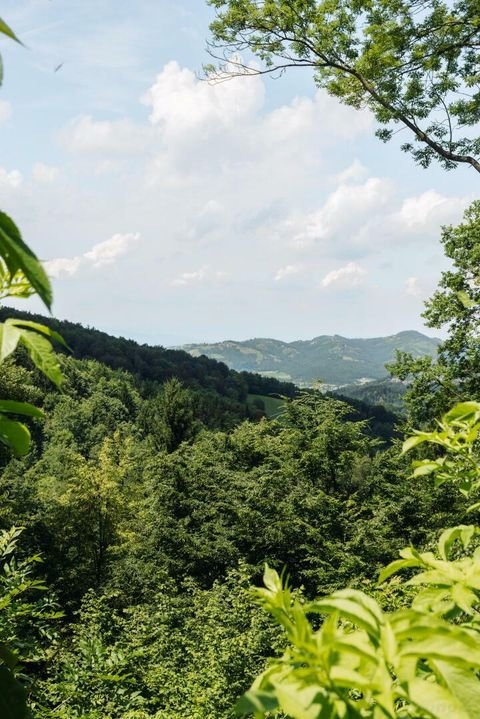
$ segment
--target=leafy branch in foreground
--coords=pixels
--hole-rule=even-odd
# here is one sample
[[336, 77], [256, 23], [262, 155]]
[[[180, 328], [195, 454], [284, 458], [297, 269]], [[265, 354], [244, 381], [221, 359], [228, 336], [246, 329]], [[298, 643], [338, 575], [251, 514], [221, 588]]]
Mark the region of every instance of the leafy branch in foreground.
[[[40, 261], [24, 241], [16, 224], [8, 215], [0, 210], [0, 301], [9, 298], [28, 298], [36, 293], [50, 311], [52, 301], [52, 291], [49, 279]], [[45, 326], [33, 322], [9, 319], [0, 324], [0, 364], [20, 345], [24, 346], [36, 367], [57, 386], [61, 385], [62, 375], [52, 347], [51, 340], [65, 344], [60, 336]], [[24, 684], [19, 681], [21, 673], [20, 655], [11, 642], [11, 637], [5, 636], [0, 645], [0, 714], [3, 719], [23, 719], [28, 716], [27, 697]], [[15, 417], [22, 416], [41, 418], [44, 414], [31, 404], [4, 399], [0, 401], [0, 441], [18, 456], [26, 454], [30, 446], [30, 433], [27, 427]], [[10, 610], [8, 617], [10, 623], [12, 610], [14, 617], [17, 604], [17, 596], [36, 585], [28, 578], [29, 570], [28, 564], [19, 567], [6, 561], [4, 556], [14, 549], [18, 534], [16, 529], [9, 535], [0, 535], [0, 548], [3, 552], [3, 571], [5, 576], [0, 583], [0, 610]], [[0, 18], [0, 33], [16, 41], [20, 42], [11, 28]], [[32, 613], [30, 605], [25, 605], [18, 611], [27, 615]], [[11, 580], [19, 575], [22, 580], [12, 587]], [[3, 64], [0, 57], [0, 84], [3, 78]]]
[[[480, 142], [475, 127], [480, 118], [480, 98], [478, 69], [480, 57], [480, 26], [477, 0], [423, 0], [369, 0], [365, 2], [345, 0], [208, 0], [217, 13], [210, 27], [212, 38], [208, 49], [218, 65], [206, 69], [215, 72], [217, 78], [261, 74], [279, 75], [293, 67], [311, 68], [316, 84], [352, 108], [369, 108], [380, 125], [376, 135], [386, 142], [399, 130], [407, 130], [411, 137], [401, 147], [425, 168], [436, 158], [448, 170], [464, 162], [480, 172]], [[260, 65], [242, 62], [241, 55], [253, 53]]]
[[[265, 588], [255, 590], [257, 599], [284, 630], [289, 645], [282, 657], [275, 659], [239, 702], [237, 710], [240, 715], [253, 714], [257, 719], [280, 710], [294, 719], [388, 719], [414, 717], [418, 719], [478, 719], [480, 703], [480, 546], [465, 554], [475, 543], [480, 527], [473, 525], [462, 525], [445, 530], [440, 536], [436, 552], [419, 552], [412, 547], [403, 550], [400, 558], [384, 569], [380, 576], [380, 583], [402, 570], [418, 571], [405, 583], [416, 591], [411, 605], [387, 614], [372, 597], [360, 591], [346, 588], [307, 604], [293, 597], [288, 587], [284, 587], [277, 573], [267, 566], [264, 577]], [[433, 472], [439, 482], [452, 481], [467, 498], [478, 489], [480, 473], [476, 445], [480, 423], [480, 403], [468, 402], [456, 406], [441, 419], [438, 432], [418, 433], [404, 442], [404, 452], [422, 443], [438, 444], [447, 451], [442, 458], [414, 463], [415, 478]]]

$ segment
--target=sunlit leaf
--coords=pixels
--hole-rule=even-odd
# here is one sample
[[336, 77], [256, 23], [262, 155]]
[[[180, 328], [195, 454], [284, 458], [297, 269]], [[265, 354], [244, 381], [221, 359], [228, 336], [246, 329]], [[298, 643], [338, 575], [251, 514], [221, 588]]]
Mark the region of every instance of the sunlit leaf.
[[31, 329], [55, 341], [68, 349], [70, 349], [64, 339], [59, 333], [47, 326], [29, 320], [11, 319], [7, 319], [6, 323], [17, 327]]
[[5, 323], [0, 324], [0, 362], [1, 362], [12, 353], [15, 351], [21, 336], [21, 331], [11, 324]]
[[244, 716], [252, 714], [251, 713], [273, 711], [278, 707], [278, 701], [273, 693], [258, 690], [256, 691], [252, 690], [246, 692], [241, 698], [237, 704], [235, 709], [237, 716]]
[[0, 210], [0, 254], [4, 260], [12, 277], [16, 274], [20, 269], [32, 286], [49, 309], [51, 308], [52, 298], [52, 292], [50, 282], [47, 275], [40, 262], [36, 256], [23, 240], [19, 230], [11, 218]]
[[23, 456], [29, 451], [30, 445], [30, 433], [27, 427], [21, 423], [9, 419], [3, 416], [0, 416], [0, 441], [7, 446], [12, 449], [16, 456]]
[[21, 42], [14, 32], [10, 27], [4, 20], [0, 18], [0, 33], [4, 34], [5, 35], [19, 43], [22, 44]]
[[61, 369], [57, 357], [54, 352], [51, 343], [43, 336], [31, 330], [21, 330], [20, 342], [28, 349], [31, 358], [37, 368], [55, 384], [59, 387], [63, 379]]
[[39, 418], [43, 418], [44, 414], [42, 410], [28, 403], [20, 402], [9, 400], [0, 400], [0, 413], [8, 413], [34, 417]]

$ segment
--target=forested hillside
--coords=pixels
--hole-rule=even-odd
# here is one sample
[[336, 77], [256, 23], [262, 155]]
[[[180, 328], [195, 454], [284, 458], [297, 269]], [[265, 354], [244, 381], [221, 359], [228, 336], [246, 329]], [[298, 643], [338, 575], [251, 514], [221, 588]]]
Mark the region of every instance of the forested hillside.
[[338, 336], [320, 336], [308, 341], [283, 342], [271, 339], [253, 339], [240, 342], [228, 341], [211, 344], [187, 345], [183, 348], [195, 357], [205, 355], [223, 362], [235, 370], [242, 371], [260, 372], [302, 385], [311, 385], [318, 382], [336, 385], [346, 385], [362, 379], [384, 379], [387, 375], [386, 364], [393, 361], [396, 351], [409, 352], [413, 357], [435, 356], [440, 341], [415, 331], [405, 331], [392, 336], [367, 339], [354, 339]]
[[[289, 401], [281, 421], [240, 422], [226, 431], [214, 427], [199, 395], [172, 378], [144, 396], [137, 377], [95, 361], [63, 357], [61, 365], [65, 380], [61, 391], [54, 390], [31, 369], [11, 362], [2, 365], [2, 393], [18, 401], [31, 401], [46, 411], [46, 421], [29, 420], [34, 447], [25, 459], [11, 459], [5, 451], [0, 481], [1, 527], [8, 532], [13, 524], [26, 529], [3, 549], [12, 572], [3, 577], [4, 590], [22, 592], [4, 617], [3, 631], [12, 633], [31, 684], [31, 702], [38, 716], [83, 717], [152, 716], [182, 719], [186, 716], [232, 717], [232, 706], [281, 638], [250, 600], [246, 587], [259, 580], [265, 560], [280, 570], [286, 565], [291, 579], [309, 598], [345, 583], [373, 587], [377, 570], [409, 540], [424, 543], [462, 506], [453, 493], [424, 484], [399, 482], [409, 463], [398, 456], [398, 447], [386, 451], [344, 403], [313, 393]], [[45, 577], [47, 590], [34, 583]], [[27, 559], [40, 553], [41, 563]]]
[[212, 402], [219, 404], [217, 409], [210, 408], [210, 413], [223, 416], [228, 422], [228, 413], [238, 417], [246, 417], [248, 408], [247, 395], [276, 395], [284, 397], [293, 397], [296, 390], [293, 383], [283, 382], [256, 374], [231, 370], [223, 363], [205, 357], [193, 358], [187, 353], [181, 350], [172, 350], [157, 346], [141, 345], [132, 340], [114, 337], [98, 330], [84, 327], [80, 324], [62, 321], [5, 307], [0, 309], [0, 319], [11, 317], [41, 323], [48, 323], [50, 327], [61, 334], [69, 348], [58, 346], [56, 350], [80, 359], [94, 359], [114, 369], [123, 369], [133, 374], [140, 380], [146, 391], [174, 377], [189, 387], [203, 392], [204, 397], [209, 396]]

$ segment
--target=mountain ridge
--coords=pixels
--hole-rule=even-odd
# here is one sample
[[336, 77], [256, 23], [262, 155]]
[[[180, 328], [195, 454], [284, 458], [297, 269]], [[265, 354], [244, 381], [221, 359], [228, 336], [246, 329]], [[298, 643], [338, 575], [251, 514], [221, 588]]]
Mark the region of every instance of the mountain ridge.
[[405, 330], [393, 335], [364, 338], [350, 338], [339, 335], [319, 335], [309, 340], [296, 340], [289, 342], [272, 338], [260, 337], [240, 341], [230, 340], [214, 343], [194, 343], [183, 345], [181, 349], [196, 357], [203, 355], [217, 360], [238, 371], [257, 372], [302, 385], [308, 385], [320, 381], [329, 385], [340, 386], [366, 380], [379, 380], [388, 375], [384, 365], [394, 359], [396, 350], [410, 352], [416, 357], [428, 355], [434, 356], [441, 340], [430, 337], [416, 330]]

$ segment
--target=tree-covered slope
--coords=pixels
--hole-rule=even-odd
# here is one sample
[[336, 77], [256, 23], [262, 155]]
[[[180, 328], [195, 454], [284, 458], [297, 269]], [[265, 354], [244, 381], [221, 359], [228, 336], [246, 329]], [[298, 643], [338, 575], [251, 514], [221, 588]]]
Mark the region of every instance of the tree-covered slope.
[[224, 363], [203, 356], [197, 358], [180, 349], [167, 349], [161, 346], [152, 346], [121, 337], [115, 337], [91, 327], [85, 327], [80, 324], [19, 311], [6, 307], [0, 309], [0, 322], [8, 316], [25, 319], [43, 323], [60, 333], [70, 348], [73, 356], [78, 359], [94, 359], [114, 369], [126, 370], [145, 382], [163, 383], [174, 376], [188, 387], [212, 391], [233, 400], [245, 402], [249, 393], [270, 395], [275, 393], [291, 397], [295, 395], [295, 386], [290, 383], [279, 382], [274, 379], [229, 369]]
[[222, 362], [238, 371], [245, 371], [267, 373], [283, 380], [288, 380], [302, 384], [310, 384], [317, 381], [338, 385], [352, 383], [363, 378], [378, 379], [386, 376], [385, 364], [394, 360], [396, 350], [408, 352], [417, 357], [428, 355], [435, 356], [439, 341], [415, 331], [405, 331], [391, 336], [366, 339], [351, 339], [336, 335], [332, 336], [324, 335], [305, 341], [283, 342], [278, 340], [261, 338], [238, 342], [229, 341], [213, 344], [190, 344], [183, 348], [196, 358], [204, 355]]

